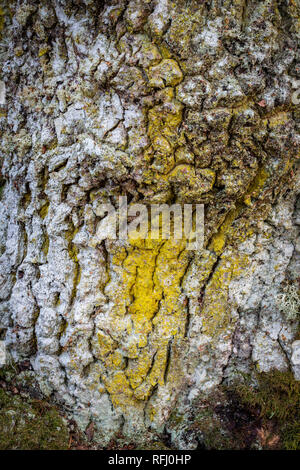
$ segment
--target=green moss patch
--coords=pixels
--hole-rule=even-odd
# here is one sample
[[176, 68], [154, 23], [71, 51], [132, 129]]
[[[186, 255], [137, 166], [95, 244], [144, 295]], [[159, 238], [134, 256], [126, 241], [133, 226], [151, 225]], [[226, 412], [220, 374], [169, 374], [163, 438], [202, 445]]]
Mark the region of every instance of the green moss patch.
[[0, 450], [67, 450], [69, 437], [67, 426], [56, 409], [43, 401], [37, 400], [24, 399], [0, 389]]
[[253, 409], [258, 409], [264, 425], [267, 427], [272, 420], [275, 424], [281, 440], [281, 448], [288, 450], [300, 450], [300, 382], [296, 382], [291, 371], [283, 372], [275, 370], [267, 373], [263, 373], [257, 374], [257, 380], [258, 386], [254, 387], [244, 384], [235, 387], [235, 391], [243, 403]]

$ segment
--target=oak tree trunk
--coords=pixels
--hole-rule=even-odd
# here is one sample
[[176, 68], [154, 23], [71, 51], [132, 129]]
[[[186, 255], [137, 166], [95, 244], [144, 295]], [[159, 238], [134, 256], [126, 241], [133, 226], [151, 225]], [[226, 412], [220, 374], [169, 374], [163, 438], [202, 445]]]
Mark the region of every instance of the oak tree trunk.
[[[174, 446], [181, 448], [196, 448], [197, 437], [182, 430], [192, 417], [194, 404], [222, 383], [230, 383], [243, 372], [293, 369], [296, 378], [300, 379], [299, 342], [296, 343], [299, 270], [299, 179], [295, 162], [299, 154], [299, 107], [296, 95], [300, 77], [299, 30], [299, 0], [211, 0], [91, 0], [3, 1], [0, 12], [1, 42], [1, 87], [0, 322], [1, 334], [15, 362], [29, 358], [43, 393], [58, 400], [84, 429], [93, 421], [98, 439], [105, 444], [121, 431], [127, 440], [143, 441], [152, 433], [168, 433]], [[205, 204], [205, 238], [203, 251], [187, 251], [185, 240], [131, 241], [105, 239], [107, 227], [100, 205], [108, 202], [117, 208], [119, 196], [127, 196], [129, 203]]]

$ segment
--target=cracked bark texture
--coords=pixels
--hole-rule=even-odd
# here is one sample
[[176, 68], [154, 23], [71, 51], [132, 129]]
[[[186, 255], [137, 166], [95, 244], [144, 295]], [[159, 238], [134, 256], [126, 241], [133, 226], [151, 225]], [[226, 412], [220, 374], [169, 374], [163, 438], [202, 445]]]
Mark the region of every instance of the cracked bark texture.
[[[291, 100], [300, 76], [299, 32], [300, 1], [161, 0], [71, 1], [1, 1], [1, 79], [5, 86], [5, 103], [1, 107], [0, 328], [15, 361], [30, 358], [43, 393], [61, 402], [84, 430], [93, 420], [98, 439], [105, 443], [121, 431], [128, 439], [143, 440], [150, 434], [168, 432], [177, 448], [194, 448], [198, 445], [191, 433], [187, 441], [182, 433], [167, 424], [171, 412], [177, 408], [188, 415], [193, 403], [222, 382], [229, 382], [241, 372], [292, 368], [300, 379], [299, 367], [292, 360], [298, 321], [288, 320], [276, 302], [284, 281], [297, 284], [299, 276], [299, 208], [296, 161], [299, 156], [299, 108]], [[131, 203], [205, 203], [205, 243], [202, 252], [187, 251], [185, 241], [123, 241], [106, 239], [108, 224], [101, 211], [100, 203], [117, 204], [119, 195], [127, 195]]]

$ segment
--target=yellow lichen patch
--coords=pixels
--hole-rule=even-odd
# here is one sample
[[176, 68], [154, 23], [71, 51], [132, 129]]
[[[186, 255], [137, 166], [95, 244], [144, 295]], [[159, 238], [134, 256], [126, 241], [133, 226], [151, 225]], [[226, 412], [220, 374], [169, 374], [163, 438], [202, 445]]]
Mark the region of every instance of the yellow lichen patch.
[[45, 256], [47, 257], [49, 249], [49, 238], [47, 234], [47, 232], [44, 236], [44, 241], [42, 246], [42, 250]]
[[126, 367], [126, 362], [123, 355], [120, 350], [115, 350], [115, 351], [107, 356], [104, 361], [105, 366], [107, 370], [122, 370]]
[[186, 164], [182, 164], [177, 166], [176, 166], [168, 176], [169, 180], [173, 182], [174, 182], [178, 181], [179, 183], [183, 183], [187, 181], [192, 187], [195, 183], [195, 168], [192, 166]]
[[194, 158], [195, 158], [193, 153], [191, 153], [189, 149], [184, 147], [181, 147], [177, 149], [175, 153], [175, 160], [177, 164], [187, 163], [188, 164], [193, 164], [194, 162]]
[[[186, 5], [185, 8], [180, 11], [177, 11], [175, 15], [173, 15], [172, 20], [168, 33], [169, 41], [175, 49], [179, 50], [182, 56], [186, 56], [189, 50], [189, 46], [193, 32], [199, 28], [199, 20], [201, 16], [202, 10], [204, 4], [198, 2], [197, 7], [194, 11]], [[205, 16], [203, 14], [203, 19]]]
[[67, 231], [66, 233], [66, 237], [68, 244], [68, 252], [71, 259], [77, 263], [78, 262], [77, 253], [78, 255], [78, 250], [76, 246], [74, 245], [73, 240], [73, 239], [78, 231], [78, 228], [77, 228], [72, 230], [72, 229]]
[[243, 202], [248, 206], [250, 207], [252, 204], [251, 197], [247, 195], [245, 196], [244, 197]]
[[[126, 332], [126, 342], [122, 344], [122, 354], [129, 358], [129, 363], [125, 370], [126, 379], [121, 375], [117, 375], [118, 379], [128, 390], [124, 391], [126, 399], [124, 403], [119, 404], [125, 412], [133, 393], [135, 398], [143, 401], [148, 399], [157, 384], [163, 384], [168, 362], [168, 353], [172, 339], [184, 336], [187, 313], [186, 306], [182, 301], [181, 294], [181, 283], [187, 268], [190, 257], [190, 252], [186, 250], [186, 239], [178, 240], [170, 239], [166, 241], [146, 239], [141, 241], [132, 240], [130, 245], [126, 250], [126, 258], [124, 251], [118, 250], [112, 259], [114, 272], [119, 276], [119, 282], [114, 286], [112, 299], [114, 305], [111, 311], [111, 322], [115, 334], [122, 335], [122, 328], [119, 324], [118, 318], [130, 315], [131, 327]], [[105, 366], [110, 366], [109, 370], [115, 369], [119, 371], [124, 367], [124, 362], [114, 362], [110, 353], [105, 360]], [[115, 387], [115, 377], [106, 377], [107, 389]], [[109, 350], [113, 345], [107, 345]]]
[[222, 257], [219, 264], [215, 270], [211, 279], [206, 289], [203, 307], [201, 314], [203, 318], [203, 324], [202, 331], [213, 338], [225, 331], [230, 325], [232, 320], [231, 311], [228, 302], [228, 288], [230, 281], [236, 277], [240, 276], [248, 264], [248, 257], [244, 255], [233, 254]]
[[256, 198], [258, 197], [266, 182], [270, 175], [266, 168], [262, 167], [263, 168], [260, 168], [252, 182], [250, 184], [246, 192], [247, 197], [252, 197]]
[[157, 412], [154, 406], [152, 405], [150, 405], [148, 410], [148, 414], [150, 421], [154, 421], [155, 418], [157, 414]]
[[49, 208], [50, 203], [49, 202], [48, 200], [41, 208], [39, 212], [40, 217], [43, 219], [47, 216]]
[[183, 106], [177, 100], [173, 99], [173, 93], [172, 89], [165, 89], [171, 93], [164, 93], [163, 98], [165, 100], [164, 104], [155, 106], [148, 111], [148, 135], [152, 144], [150, 149], [145, 152], [145, 160], [150, 162], [154, 159], [153, 168], [155, 169], [160, 173], [168, 173], [174, 166], [174, 148], [180, 141], [180, 137], [178, 133], [179, 126], [182, 120], [182, 114]]
[[150, 42], [145, 41], [142, 45], [141, 50], [141, 54], [144, 64], [146, 61], [147, 65], [152, 66], [156, 65], [161, 61], [162, 57], [156, 45]]
[[174, 87], [182, 81], [183, 75], [180, 69], [178, 64], [175, 60], [171, 59], [164, 59], [157, 65], [150, 68], [148, 73], [150, 86], [155, 87], [162, 88], [165, 86], [169, 86]]
[[232, 209], [226, 216], [224, 221], [218, 231], [212, 238], [209, 247], [210, 250], [214, 251], [217, 255], [221, 254], [225, 246], [228, 234], [231, 226], [236, 217], [240, 214], [242, 208], [243, 207], [239, 206], [235, 209]]
[[[169, 142], [170, 147], [176, 142], [178, 138], [178, 127], [182, 120], [182, 112], [183, 108], [182, 104], [178, 101], [174, 99], [168, 97], [168, 101], [166, 101], [167, 105], [162, 105], [156, 106], [151, 109], [148, 114], [148, 134], [152, 143], [156, 137], [161, 136], [165, 137]], [[166, 150], [169, 152], [169, 148]]]
[[162, 57], [163, 59], [167, 59], [171, 58], [172, 55], [169, 49], [164, 42], [159, 44], [159, 49]]
[[[158, 294], [155, 295], [152, 278], [155, 267], [155, 259], [157, 255], [157, 248], [145, 250], [133, 246], [130, 250], [125, 260], [123, 260], [122, 269], [120, 273], [122, 277], [122, 285], [120, 291], [116, 292], [115, 302], [119, 310], [122, 306], [124, 307], [130, 303], [130, 312], [138, 317], [141, 313], [144, 321], [150, 320], [157, 308], [158, 297], [159, 298]], [[128, 302], [128, 298], [133, 300], [132, 302]], [[125, 310], [121, 308], [121, 312]]]
[[213, 184], [214, 186], [216, 176], [215, 171], [208, 168], [203, 168], [205, 169], [198, 169], [196, 172], [196, 176], [197, 176], [199, 180], [201, 177], [201, 185], [203, 189], [203, 192], [206, 192], [213, 188]]
[[[228, 212], [217, 233], [212, 238], [209, 245], [209, 249], [214, 251], [218, 255], [222, 253], [228, 239], [233, 235], [234, 231], [232, 227], [233, 222], [238, 218], [246, 206], [251, 206], [252, 204], [251, 197], [258, 198], [265, 186], [265, 184], [270, 176], [268, 171], [264, 167], [260, 168], [255, 177], [249, 185], [243, 197], [236, 203], [236, 207]], [[239, 240], [241, 243], [247, 235], [251, 235], [251, 231], [247, 231], [247, 227], [243, 227], [244, 235], [240, 234]]]
[[287, 123], [290, 118], [289, 114], [286, 112], [279, 112], [272, 116], [268, 119], [269, 128], [272, 129], [283, 125]]
[[154, 135], [152, 141], [153, 148], [155, 152], [159, 153], [163, 158], [165, 158], [171, 153], [172, 149], [172, 148], [167, 139], [161, 135]]
[[161, 292], [160, 288], [154, 284], [153, 280], [157, 251], [155, 250], [141, 250], [135, 249], [129, 256], [124, 264], [125, 270], [129, 263], [135, 265], [136, 273], [131, 293], [133, 297], [133, 301], [129, 308], [129, 313], [131, 313], [134, 326], [137, 333], [142, 335], [145, 339], [145, 335], [151, 331], [151, 323], [149, 322], [157, 310]]
[[141, 400], [145, 400], [149, 398], [151, 392], [156, 385], [164, 385], [164, 377], [166, 366], [168, 350], [168, 346], [166, 340], [162, 338], [159, 350], [157, 352], [153, 366], [147, 378], [134, 392], [135, 397]]
[[170, 174], [166, 176], [166, 180], [172, 183], [174, 189], [177, 195], [177, 201], [182, 203], [187, 202], [197, 202], [200, 195], [209, 191], [212, 189], [215, 181], [215, 171], [208, 169], [195, 169], [193, 166], [182, 164], [175, 167]]
[[46, 54], [49, 50], [49, 47], [47, 46], [40, 48], [38, 54], [39, 57], [41, 57]]
[[128, 367], [126, 371], [126, 376], [128, 377], [131, 387], [135, 389], [143, 382], [147, 375], [151, 367], [151, 365], [155, 358], [156, 353], [152, 355], [150, 351], [145, 347], [140, 353], [137, 359], [132, 360]]
[[117, 371], [108, 378], [104, 375], [101, 377], [110, 396], [113, 404], [116, 407], [120, 407], [126, 409], [127, 406], [132, 403], [132, 398], [133, 392], [130, 387], [129, 383], [123, 371]]
[[100, 331], [97, 335], [98, 341], [98, 345], [99, 357], [102, 358], [106, 357], [116, 346], [115, 342], [109, 336], [104, 333]]
[[185, 248], [186, 241], [184, 239], [180, 240], [172, 240], [170, 239], [163, 245], [157, 258], [157, 267], [154, 276], [154, 280], [156, 285], [161, 287], [164, 295], [161, 304], [161, 309], [164, 314], [171, 315], [175, 315], [179, 313], [182, 307], [182, 305], [179, 299], [181, 291], [180, 282], [186, 270], [189, 259], [189, 252]]

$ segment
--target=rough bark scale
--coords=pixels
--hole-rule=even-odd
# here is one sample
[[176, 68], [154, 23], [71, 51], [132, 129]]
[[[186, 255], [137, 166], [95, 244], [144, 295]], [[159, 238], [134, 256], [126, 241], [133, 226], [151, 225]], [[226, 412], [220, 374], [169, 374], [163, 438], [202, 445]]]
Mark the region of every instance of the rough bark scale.
[[[299, 33], [299, 1], [233, 1], [154, 0], [68, 1], [50, 0], [43, 2], [31, 1], [3, 2], [0, 10], [2, 79], [5, 84], [6, 102], [1, 108], [1, 154], [0, 299], [0, 327], [15, 361], [30, 357], [44, 395], [53, 395], [73, 414], [84, 430], [93, 420], [101, 442], [108, 442], [120, 429], [127, 438], [146, 438], [148, 432], [169, 432], [175, 446], [192, 448], [198, 445], [191, 433], [188, 443], [167, 421], [175, 408], [189, 416], [193, 402], [222, 382], [231, 380], [243, 371], [292, 368], [299, 379], [300, 370], [292, 356], [298, 321], [289, 319], [276, 301], [285, 279], [295, 285], [299, 276], [299, 242], [297, 224], [297, 179], [293, 165], [299, 154], [299, 108], [291, 99], [300, 76]], [[128, 242], [102, 240], [106, 227], [98, 210], [101, 203], [117, 204], [119, 195], [127, 195], [133, 203], [205, 203], [205, 249], [199, 253], [186, 250], [184, 241]]]

